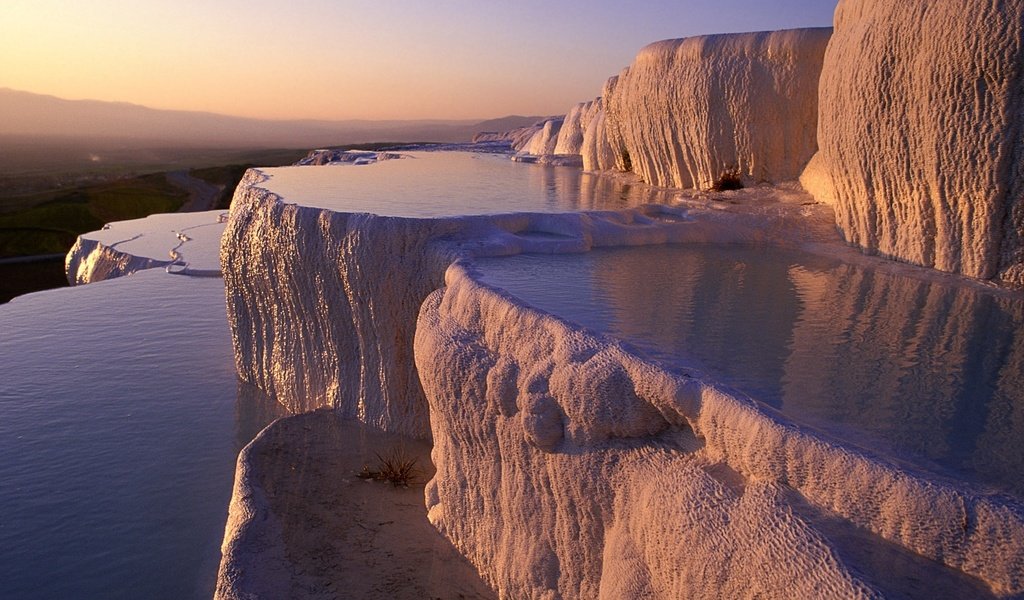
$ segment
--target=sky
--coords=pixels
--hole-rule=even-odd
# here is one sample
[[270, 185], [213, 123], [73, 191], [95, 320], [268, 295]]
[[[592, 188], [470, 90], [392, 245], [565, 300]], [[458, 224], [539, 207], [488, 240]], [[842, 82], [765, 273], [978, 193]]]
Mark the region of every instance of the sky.
[[836, 0], [661, 0], [649, 2], [622, 0], [418, 0], [275, 0], [0, 0], [0, 86], [66, 98], [129, 102], [164, 109], [194, 110], [269, 119], [483, 119], [511, 114], [544, 115], [565, 113], [573, 104], [598, 96], [604, 81], [628, 65], [641, 47], [657, 40], [715, 33], [831, 26]]

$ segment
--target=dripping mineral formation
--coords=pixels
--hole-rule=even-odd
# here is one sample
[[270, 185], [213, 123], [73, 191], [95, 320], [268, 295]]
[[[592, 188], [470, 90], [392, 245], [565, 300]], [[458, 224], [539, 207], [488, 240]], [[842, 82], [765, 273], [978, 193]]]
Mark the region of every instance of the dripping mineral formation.
[[1022, 65], [1024, 58], [1024, 2], [974, 4], [960, 1], [923, 5], [872, 0], [842, 0], [835, 13], [835, 33], [826, 52], [820, 89], [818, 143], [820, 150], [802, 180], [818, 199], [835, 205], [838, 226], [847, 240], [872, 252], [913, 263], [984, 279], [994, 278], [1024, 286], [1024, 204], [1022, 198], [1024, 138], [1020, 136]]

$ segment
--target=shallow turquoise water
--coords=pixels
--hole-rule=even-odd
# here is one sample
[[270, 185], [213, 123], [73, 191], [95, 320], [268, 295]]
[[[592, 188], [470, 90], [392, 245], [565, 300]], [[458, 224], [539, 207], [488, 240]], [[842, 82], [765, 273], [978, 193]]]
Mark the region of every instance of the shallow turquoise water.
[[276, 413], [255, 392], [236, 383], [233, 355], [223, 305], [223, 281], [167, 275], [158, 269], [111, 281], [32, 294], [0, 307], [0, 521], [0, 598], [212, 598], [237, 451]]
[[583, 255], [521, 256], [477, 260], [485, 281], [506, 290], [538, 308], [625, 341], [646, 354], [670, 365], [695, 367], [798, 422], [867, 449], [928, 470], [1024, 497], [1024, 300], [960, 284], [952, 278], [921, 278], [851, 266], [837, 261], [789, 251], [720, 246], [663, 246], [593, 251]]

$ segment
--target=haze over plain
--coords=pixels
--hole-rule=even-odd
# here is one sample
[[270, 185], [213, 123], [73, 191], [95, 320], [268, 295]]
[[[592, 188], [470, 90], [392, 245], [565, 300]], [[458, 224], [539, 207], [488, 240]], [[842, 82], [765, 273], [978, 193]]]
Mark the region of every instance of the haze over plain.
[[630, 63], [640, 47], [659, 39], [728, 32], [831, 25], [835, 0], [785, 0], [769, 3], [746, 0], [657, 1], [637, 3], [573, 0], [555, 3], [532, 0], [510, 3], [468, 1], [360, 3], [348, 1], [311, 0], [300, 5], [262, 0], [148, 0], [130, 3], [108, 0], [78, 3], [61, 0], [7, 0], [0, 23], [0, 87], [66, 98], [126, 102], [162, 109], [201, 111], [265, 119], [482, 119], [509, 114], [562, 114], [573, 103], [599, 95], [603, 81]]

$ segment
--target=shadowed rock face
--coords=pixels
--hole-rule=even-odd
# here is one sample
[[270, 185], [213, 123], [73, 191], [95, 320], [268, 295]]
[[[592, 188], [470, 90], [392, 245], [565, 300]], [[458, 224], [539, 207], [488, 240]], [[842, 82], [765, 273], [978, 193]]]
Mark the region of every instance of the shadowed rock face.
[[801, 181], [818, 199], [835, 203], [838, 226], [847, 240], [868, 250], [913, 263], [979, 278], [999, 277], [1011, 283], [1024, 284], [1024, 214], [1021, 154], [1024, 149], [1018, 123], [1022, 106], [1021, 75], [1024, 10], [1023, 2], [972, 2], [962, 0], [933, 3], [896, 3], [885, 0], [842, 0], [836, 10], [834, 34], [826, 52], [822, 71], [818, 139], [820, 150]]
[[[826, 28], [757, 33], [720, 35], [661, 41], [643, 48], [633, 63], [604, 89], [604, 125], [609, 144], [616, 152], [618, 169], [633, 170], [649, 183], [662, 186], [708, 188], [729, 168], [754, 181], [782, 181], [796, 179], [816, 149], [818, 83], [824, 51], [832, 30]], [[596, 161], [584, 159], [589, 168]]]

